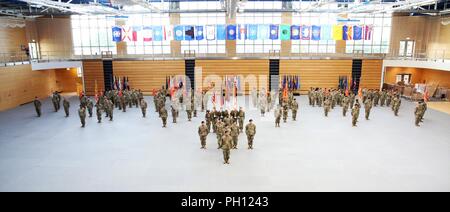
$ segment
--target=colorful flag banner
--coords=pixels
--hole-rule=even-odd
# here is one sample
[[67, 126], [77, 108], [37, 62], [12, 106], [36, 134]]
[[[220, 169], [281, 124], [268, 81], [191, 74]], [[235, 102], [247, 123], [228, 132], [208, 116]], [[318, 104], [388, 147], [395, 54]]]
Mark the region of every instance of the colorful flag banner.
[[333, 40], [343, 40], [343, 26], [341, 25], [334, 25], [333, 28], [333, 32], [332, 37], [333, 35]]
[[368, 25], [364, 26], [364, 40], [371, 40], [372, 38], [373, 30], [373, 26], [371, 25]]
[[154, 26], [152, 27], [153, 29], [153, 40], [156, 41], [162, 41], [164, 36], [163, 34], [163, 30], [162, 26]]
[[216, 28], [216, 40], [226, 40], [226, 25], [217, 25]]
[[228, 25], [227, 28], [227, 40], [236, 40], [236, 25]]
[[115, 25], [112, 29], [113, 42], [121, 42], [122, 40], [122, 28], [116, 26]]
[[311, 39], [316, 41], [321, 39], [321, 26], [313, 25], [312, 28]]
[[344, 25], [343, 28], [343, 40], [353, 40], [353, 27], [349, 25]]
[[143, 27], [143, 32], [142, 30], [143, 37], [143, 41], [145, 42], [149, 42], [153, 40], [153, 32], [152, 27], [148, 26], [144, 26], [146, 27]]
[[280, 39], [283, 40], [289, 40], [291, 36], [291, 34], [290, 25], [280, 25]]
[[251, 40], [257, 40], [258, 36], [257, 33], [258, 35], [258, 25], [254, 24], [250, 24], [249, 26], [248, 24], [248, 39]]
[[279, 36], [279, 26], [277, 25], [272, 25], [274, 24], [270, 25], [270, 39], [273, 40], [278, 40]]
[[171, 25], [167, 26], [164, 26], [164, 40], [170, 41], [174, 39], [174, 33], [173, 26]]
[[203, 40], [204, 38], [203, 26], [196, 26], [195, 29], [195, 36], [196, 40]]
[[174, 29], [174, 39], [177, 41], [182, 41], [184, 38], [184, 30], [183, 26], [175, 26]]
[[303, 25], [301, 28], [301, 39], [304, 40], [310, 40], [311, 38], [311, 27], [306, 25]]
[[205, 26], [206, 32], [206, 40], [215, 40], [215, 26], [213, 25], [207, 25]]
[[332, 26], [330, 25], [323, 25], [322, 24], [320, 33], [321, 37], [321, 40], [332, 40]]
[[132, 27], [130, 27], [124, 26], [122, 29], [122, 41], [127, 42], [131, 42], [133, 39], [133, 32]]
[[184, 29], [185, 34], [184, 39], [185, 40], [190, 41], [195, 39], [194, 34], [194, 27], [192, 26], [185, 26]]
[[299, 40], [300, 38], [300, 26], [296, 25], [292, 25], [291, 28], [291, 40]]
[[247, 25], [245, 24], [239, 24], [238, 27], [239, 32], [238, 39], [241, 40], [246, 40], [247, 38]]
[[269, 25], [261, 24], [262, 25], [258, 25], [258, 39], [261, 40], [268, 40], [270, 36], [269, 35]]
[[131, 28], [133, 29], [132, 36], [132, 41], [135, 42], [139, 41], [143, 41], [142, 32], [141, 33], [142, 29], [142, 26], [135, 26]]
[[357, 26], [357, 25], [353, 27], [353, 40], [361, 40], [362, 38], [362, 28], [361, 26]]

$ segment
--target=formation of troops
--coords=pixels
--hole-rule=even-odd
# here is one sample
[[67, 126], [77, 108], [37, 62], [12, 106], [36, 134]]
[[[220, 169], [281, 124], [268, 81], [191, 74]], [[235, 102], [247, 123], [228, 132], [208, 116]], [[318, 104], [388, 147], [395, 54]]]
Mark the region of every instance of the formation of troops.
[[[180, 111], [185, 111], [189, 122], [198, 115], [198, 110], [206, 111], [204, 119], [198, 129], [198, 134], [200, 138], [201, 149], [206, 149], [208, 135], [214, 134], [217, 141], [217, 149], [223, 150], [224, 164], [229, 164], [231, 150], [238, 148], [239, 135], [244, 132], [247, 137], [248, 149], [252, 150], [254, 138], [256, 134], [256, 126], [251, 118], [244, 127], [246, 113], [242, 107], [230, 110], [213, 108], [208, 111], [208, 103], [209, 97], [206, 92], [196, 92], [191, 89], [184, 96], [182, 90], [175, 91], [169, 101], [172, 123], [176, 124]], [[356, 126], [360, 112], [360, 108], [364, 105], [366, 121], [370, 119], [370, 115], [372, 107], [390, 107], [396, 117], [398, 115], [401, 104], [400, 95], [394, 91], [363, 89], [358, 97], [353, 92], [347, 93], [341, 89], [311, 88], [308, 92], [309, 105], [313, 107], [323, 107], [325, 117], [338, 106], [342, 108], [342, 114], [345, 118], [350, 108], [352, 119], [352, 126]], [[147, 104], [141, 91], [133, 89], [120, 91], [114, 90], [107, 91], [93, 100], [85, 95], [81, 94], [78, 112], [82, 128], [86, 127], [86, 116], [93, 117], [94, 106], [98, 123], [102, 122], [103, 113], [112, 122], [115, 108], [125, 113], [128, 108], [136, 107], [141, 109], [143, 118], [147, 118]], [[262, 116], [274, 109], [275, 127], [280, 127], [281, 118], [285, 124], [288, 119], [290, 109], [293, 121], [296, 121], [299, 105], [292, 91], [267, 92], [263, 89], [259, 92], [254, 88], [251, 92], [253, 106], [259, 109]], [[163, 87], [158, 91], [154, 91], [154, 99], [155, 111], [161, 119], [163, 128], [167, 127], [168, 110], [167, 103], [168, 90]], [[67, 99], [62, 97], [57, 91], [50, 96], [55, 112], [60, 111], [61, 103], [64, 109], [65, 117], [69, 117], [70, 103]], [[427, 108], [427, 103], [422, 100], [417, 103], [414, 113], [416, 126], [420, 126]], [[42, 116], [42, 103], [35, 97], [34, 104], [38, 118]]]

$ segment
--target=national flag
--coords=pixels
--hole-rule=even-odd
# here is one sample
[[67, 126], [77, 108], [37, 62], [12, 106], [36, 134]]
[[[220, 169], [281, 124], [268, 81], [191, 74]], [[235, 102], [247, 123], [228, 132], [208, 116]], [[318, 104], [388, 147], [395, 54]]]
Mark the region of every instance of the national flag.
[[163, 28], [162, 26], [155, 26], [151, 27], [153, 28], [153, 40], [156, 41], [162, 41], [164, 39]]
[[[140, 26], [135, 26], [131, 29], [133, 29], [132, 36], [132, 41], [134, 42], [141, 41], [143, 40], [142, 36], [142, 27]], [[142, 39], [139, 39], [139, 35], [142, 38]]]
[[291, 40], [299, 40], [300, 38], [300, 26], [296, 25], [292, 25], [291, 28]]
[[227, 28], [227, 40], [236, 40], [237, 36], [236, 38], [236, 25], [228, 25]]
[[189, 40], [193, 40], [195, 39], [194, 34], [194, 27], [192, 26], [184, 26], [184, 31], [185, 33], [184, 40], [191, 41]]
[[226, 36], [227, 34], [226, 29], [226, 25], [216, 25], [216, 39], [219, 40], [226, 40]]
[[373, 29], [373, 25], [365, 25], [364, 28], [364, 40], [370, 40], [372, 39]]
[[143, 27], [143, 33], [142, 31], [143, 37], [143, 41], [145, 42], [149, 42], [153, 40], [153, 31], [152, 27], [148, 26], [144, 26], [146, 27]]
[[332, 29], [331, 25], [323, 25], [322, 24], [320, 33], [321, 37], [321, 40], [332, 40]]
[[362, 38], [362, 26], [355, 25], [353, 28], [353, 40], [361, 40]]
[[258, 39], [261, 40], [268, 40], [270, 36], [269, 35], [269, 25], [263, 24], [259, 25], [258, 26]]
[[304, 40], [310, 40], [311, 38], [311, 27], [306, 25], [303, 25], [301, 28], [301, 39]]
[[204, 39], [204, 35], [203, 26], [196, 26], [195, 29], [195, 39], [198, 40], [202, 40]]
[[343, 40], [343, 26], [341, 25], [333, 25], [332, 31], [333, 29], [332, 34], [333, 40]]
[[122, 28], [122, 41], [126, 42], [130, 42], [133, 41], [133, 29], [131, 27], [125, 26], [123, 27]]
[[311, 38], [312, 40], [316, 40], [316, 41], [321, 39], [321, 26], [313, 25], [312, 28]]
[[254, 24], [250, 24], [249, 26], [248, 24], [248, 39], [251, 40], [257, 40], [258, 36], [257, 33], [258, 35], [258, 25]]
[[361, 99], [363, 95], [362, 92], [362, 88], [360, 87], [358, 93], [358, 95]]
[[207, 25], [205, 26], [206, 32], [206, 39], [209, 40], [215, 40], [215, 34], [216, 36], [215, 30], [215, 26], [213, 25]]
[[279, 26], [277, 25], [272, 24], [271, 26], [270, 24], [270, 39], [273, 40], [278, 40], [279, 36]]
[[216, 93], [214, 92], [212, 96], [212, 102], [215, 108], [216, 104]]
[[115, 26], [112, 29], [112, 36], [113, 42], [121, 42], [122, 40], [122, 28]]
[[173, 28], [174, 29], [172, 25], [167, 25], [169, 26], [164, 26], [164, 40], [165, 40], [169, 41], [174, 39], [174, 32]]
[[428, 88], [428, 86], [425, 86], [424, 97], [424, 101], [427, 102], [428, 102], [430, 98]]
[[184, 27], [179, 25], [180, 26], [175, 26], [174, 29], [174, 37], [176, 41], [182, 41], [184, 38]]
[[344, 25], [343, 28], [343, 40], [353, 40], [353, 27], [349, 25]]
[[247, 38], [247, 25], [243, 24], [239, 24], [238, 27], [239, 32], [238, 39], [241, 40], [246, 40]]
[[291, 36], [291, 34], [290, 25], [280, 25], [280, 39], [283, 40], [290, 40]]

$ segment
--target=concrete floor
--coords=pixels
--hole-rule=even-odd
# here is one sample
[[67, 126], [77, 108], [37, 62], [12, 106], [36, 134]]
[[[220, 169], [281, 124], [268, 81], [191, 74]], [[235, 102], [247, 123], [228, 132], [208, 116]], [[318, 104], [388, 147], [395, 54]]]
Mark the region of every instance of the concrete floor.
[[140, 109], [132, 109], [125, 113], [115, 110], [115, 121], [96, 124], [96, 118], [88, 119], [86, 128], [81, 128], [76, 112], [78, 101], [74, 96], [72, 100], [71, 118], [64, 118], [63, 111], [53, 113], [50, 101], [44, 101], [42, 118], [36, 118], [32, 103], [0, 114], [0, 191], [450, 191], [450, 115], [433, 110], [427, 112], [423, 126], [419, 128], [414, 126], [413, 112], [414, 104], [404, 100], [399, 117], [395, 117], [389, 108], [373, 108], [371, 121], [362, 120], [362, 109], [358, 128], [351, 127], [351, 117], [342, 117], [340, 108], [334, 110], [328, 118], [324, 118], [322, 109], [308, 106], [306, 97], [300, 98], [299, 120], [295, 122], [290, 121], [279, 128], [274, 128], [272, 113], [261, 119], [257, 110], [247, 110], [247, 117], [256, 120], [257, 132], [254, 151], [247, 150], [245, 136], [241, 135], [239, 149], [231, 152], [231, 165], [223, 165], [222, 152], [216, 149], [217, 145], [215, 135], [209, 135], [207, 151], [200, 150], [197, 128], [202, 119], [196, 117], [191, 124], [187, 122], [185, 113], [181, 113], [180, 122], [175, 125], [170, 123], [167, 129], [161, 128], [161, 122], [155, 114], [151, 97], [147, 97], [151, 112], [146, 119], [141, 118]]

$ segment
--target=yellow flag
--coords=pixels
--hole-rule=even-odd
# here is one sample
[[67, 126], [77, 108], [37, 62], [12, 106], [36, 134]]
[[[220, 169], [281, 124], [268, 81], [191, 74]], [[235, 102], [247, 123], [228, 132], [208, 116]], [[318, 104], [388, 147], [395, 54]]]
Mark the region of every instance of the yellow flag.
[[98, 92], [97, 84], [97, 80], [95, 80], [95, 94], [99, 93]]
[[333, 40], [343, 40], [343, 26], [341, 25], [333, 25]]

